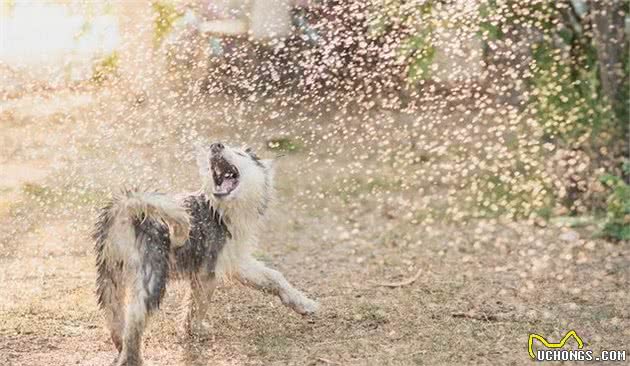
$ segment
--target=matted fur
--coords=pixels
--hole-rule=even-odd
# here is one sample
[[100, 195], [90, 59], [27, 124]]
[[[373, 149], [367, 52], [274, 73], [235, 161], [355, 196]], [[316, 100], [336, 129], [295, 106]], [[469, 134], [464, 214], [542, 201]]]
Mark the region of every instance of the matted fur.
[[249, 150], [226, 147], [217, 142], [209, 149], [201, 149], [198, 162], [203, 184], [202, 190], [196, 193], [173, 195], [135, 190], [126, 191], [115, 197], [101, 212], [94, 231], [97, 271], [97, 297], [99, 306], [103, 309], [112, 340], [119, 353], [115, 365], [139, 365], [143, 362], [140, 352], [142, 335], [148, 316], [159, 307], [169, 279], [178, 278], [189, 280], [191, 285], [189, 304], [185, 325], [185, 332], [192, 335], [204, 332], [203, 320], [217, 279], [229, 277], [251, 287], [277, 295], [285, 305], [304, 315], [313, 313], [317, 307], [316, 303], [291, 286], [281, 273], [267, 267], [252, 257], [251, 253], [257, 242], [262, 219], [273, 194], [273, 171], [271, 161], [261, 160]]

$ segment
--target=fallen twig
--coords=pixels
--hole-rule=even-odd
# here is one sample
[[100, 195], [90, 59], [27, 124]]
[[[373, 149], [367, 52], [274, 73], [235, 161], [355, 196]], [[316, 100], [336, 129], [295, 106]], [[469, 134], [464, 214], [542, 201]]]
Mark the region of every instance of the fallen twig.
[[325, 358], [320, 357], [316, 359], [326, 364], [333, 365], [339, 365], [341, 364], [327, 359]]
[[489, 315], [484, 313], [480, 314], [477, 314], [469, 312], [463, 313], [465, 312], [460, 312], [451, 314], [453, 318], [464, 318], [482, 321], [488, 321], [490, 322], [499, 320], [497, 316], [491, 314]]
[[412, 277], [406, 280], [398, 282], [388, 283], [383, 283], [371, 282], [374, 284], [380, 286], [393, 288], [406, 286], [411, 284], [415, 282], [420, 276], [422, 272], [422, 269], [419, 269], [416, 274]]

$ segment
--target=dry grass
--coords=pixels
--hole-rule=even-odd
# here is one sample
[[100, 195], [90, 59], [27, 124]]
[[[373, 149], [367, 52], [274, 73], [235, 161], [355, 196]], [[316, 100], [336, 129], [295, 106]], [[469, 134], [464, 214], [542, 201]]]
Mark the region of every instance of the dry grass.
[[[103, 104], [110, 96], [95, 96], [91, 104], [64, 112], [62, 119], [53, 107], [47, 117], [5, 113], [14, 120], [0, 127], [7, 155], [0, 163], [28, 167], [31, 161], [47, 161], [46, 174], [35, 174], [16, 180], [0, 189], [0, 326], [0, 365], [108, 365], [115, 356], [95, 304], [93, 259], [87, 234], [97, 206], [118, 185], [144, 182], [170, 190], [196, 189], [196, 171], [182, 141], [188, 141], [187, 126], [192, 122], [201, 136], [251, 141], [260, 149], [266, 141], [282, 141], [282, 146], [299, 146], [278, 162], [279, 199], [261, 244], [260, 257], [285, 273], [289, 279], [321, 301], [322, 310], [315, 318], [303, 318], [282, 307], [278, 300], [229, 283], [220, 287], [208, 318], [214, 329], [211, 338], [187, 343], [178, 337], [180, 306], [186, 290], [184, 284], [171, 285], [162, 311], [152, 320], [145, 342], [145, 356], [149, 365], [373, 365], [528, 364], [527, 335], [537, 331], [555, 340], [574, 328], [592, 350], [626, 348], [630, 337], [630, 313], [627, 287], [630, 280], [630, 246], [591, 238], [592, 227], [577, 228], [578, 239], [565, 241], [559, 238], [566, 229], [497, 219], [451, 220], [444, 213], [439, 193], [448, 188], [422, 182], [409, 190], [392, 176], [393, 166], [363, 166], [377, 169], [378, 177], [369, 181], [351, 168], [352, 155], [334, 154], [340, 146], [350, 151], [359, 147], [340, 142], [312, 143], [336, 129], [331, 114], [319, 116], [320, 130], [271, 119], [253, 125], [232, 125], [225, 113], [196, 105], [179, 110], [165, 108], [148, 120], [142, 106], [130, 112], [116, 100]], [[417, 200], [428, 202], [425, 213], [410, 218], [398, 203]], [[421, 276], [408, 285], [390, 288], [373, 283], [400, 282], [413, 276], [422, 268]], [[446, 157], [427, 154], [420, 164], [430, 161], [436, 165]], [[425, 189], [422, 198], [411, 193], [416, 187]], [[252, 121], [246, 113], [238, 116], [243, 121]], [[374, 196], [386, 199], [375, 203]]]

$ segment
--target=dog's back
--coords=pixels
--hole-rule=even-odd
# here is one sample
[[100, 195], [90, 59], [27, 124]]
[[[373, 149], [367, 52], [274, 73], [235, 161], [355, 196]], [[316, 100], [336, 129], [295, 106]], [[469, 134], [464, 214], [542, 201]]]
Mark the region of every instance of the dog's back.
[[189, 275], [197, 272], [202, 269], [211, 273], [215, 273], [215, 269], [218, 258], [230, 234], [218, 211], [213, 207], [204, 193], [187, 196], [182, 203], [190, 218], [190, 229], [187, 241], [181, 246], [174, 250], [175, 260], [173, 264], [173, 270], [176, 275]]

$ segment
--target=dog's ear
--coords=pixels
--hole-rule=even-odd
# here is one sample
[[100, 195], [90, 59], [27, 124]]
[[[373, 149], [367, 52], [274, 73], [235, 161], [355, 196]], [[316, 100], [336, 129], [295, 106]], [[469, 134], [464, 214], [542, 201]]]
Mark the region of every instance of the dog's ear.
[[267, 170], [271, 171], [273, 173], [275, 170], [276, 165], [278, 160], [286, 156], [286, 154], [279, 154], [274, 157], [269, 159], [265, 159], [261, 161], [264, 166], [265, 166]]
[[262, 159], [260, 161], [266, 169], [270, 171], [274, 171], [275, 169], [276, 163], [276, 159]]
[[275, 175], [276, 159], [264, 159], [260, 161], [261, 163], [264, 167], [265, 174], [268, 179], [269, 182], [273, 182]]

